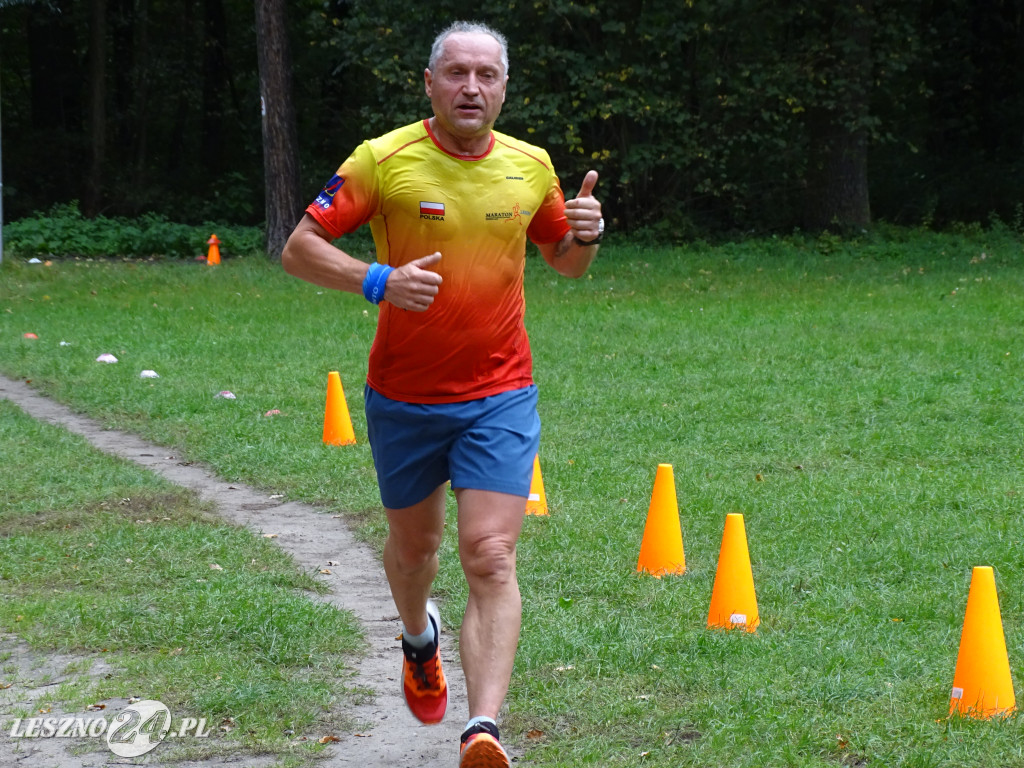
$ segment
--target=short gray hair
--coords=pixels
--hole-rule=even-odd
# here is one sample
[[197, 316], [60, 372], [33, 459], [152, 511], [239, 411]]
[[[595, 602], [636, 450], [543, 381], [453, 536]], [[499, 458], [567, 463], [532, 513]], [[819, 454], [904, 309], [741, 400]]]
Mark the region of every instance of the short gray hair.
[[451, 34], [485, 34], [490, 36], [499, 43], [501, 50], [501, 61], [505, 75], [508, 75], [509, 66], [507, 40], [500, 32], [483, 23], [471, 21], [455, 21], [437, 35], [432, 46], [427, 68], [434, 72], [436, 66], [444, 51], [444, 43]]

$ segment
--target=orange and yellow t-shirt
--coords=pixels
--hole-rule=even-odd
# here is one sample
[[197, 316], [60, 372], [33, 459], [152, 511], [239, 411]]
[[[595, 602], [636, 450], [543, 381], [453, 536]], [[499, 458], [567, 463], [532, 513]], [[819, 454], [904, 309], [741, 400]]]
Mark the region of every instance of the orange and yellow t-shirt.
[[456, 156], [442, 149], [425, 119], [359, 145], [307, 210], [335, 238], [370, 224], [379, 262], [396, 268], [437, 251], [443, 256], [434, 268], [444, 279], [435, 300], [426, 312], [404, 311], [382, 301], [376, 334], [369, 356], [368, 385], [391, 399], [422, 403], [462, 402], [532, 384], [532, 359], [524, 323], [525, 307], [523, 287], [526, 239], [542, 244], [560, 241], [570, 229], [564, 214], [564, 197], [546, 151], [493, 131], [489, 150], [477, 157]]

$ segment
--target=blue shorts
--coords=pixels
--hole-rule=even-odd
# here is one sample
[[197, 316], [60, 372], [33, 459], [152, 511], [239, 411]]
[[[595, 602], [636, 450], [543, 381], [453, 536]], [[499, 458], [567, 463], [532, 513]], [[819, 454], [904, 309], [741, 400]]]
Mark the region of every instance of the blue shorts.
[[364, 393], [368, 435], [377, 474], [382, 503], [388, 509], [399, 509], [414, 505], [428, 497], [437, 487], [450, 480], [454, 488], [478, 489], [528, 497], [533, 473], [533, 463], [539, 447], [540, 421], [537, 411], [537, 387], [531, 386], [465, 402], [438, 404], [418, 404], [391, 400], [367, 386]]

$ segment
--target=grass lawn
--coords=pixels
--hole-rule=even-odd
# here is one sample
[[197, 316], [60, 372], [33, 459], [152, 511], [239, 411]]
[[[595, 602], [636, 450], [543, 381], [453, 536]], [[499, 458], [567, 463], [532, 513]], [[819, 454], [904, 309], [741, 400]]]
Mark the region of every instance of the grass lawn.
[[[543, 426], [540, 455], [550, 517], [528, 519], [519, 551], [525, 627], [504, 728], [537, 766], [1024, 766], [1024, 735], [1019, 719], [980, 721], [946, 718], [971, 571], [977, 564], [994, 566], [1011, 670], [1024, 670], [1024, 396], [1024, 251], [1012, 232], [967, 230], [953, 235], [892, 231], [851, 242], [793, 237], [676, 249], [609, 243], [586, 278], [566, 281], [533, 256], [527, 261], [527, 310]], [[352, 515], [366, 538], [379, 543], [384, 529], [362, 414], [362, 384], [377, 310], [355, 295], [336, 294], [296, 281], [263, 260], [241, 259], [210, 267], [194, 264], [55, 260], [50, 267], [7, 260], [0, 271], [0, 369], [107, 423], [175, 447], [226, 477], [270, 488]], [[705, 626], [725, 515], [744, 514], [761, 621], [756, 633], [709, 631]], [[634, 572], [657, 464], [674, 466], [687, 566], [687, 574], [658, 580]], [[340, 370], [358, 444], [334, 449], [320, 443], [327, 373]], [[449, 535], [438, 585], [448, 622], [457, 623], [466, 594]], [[95, 362], [102, 352], [116, 355], [116, 366]], [[140, 379], [143, 368], [157, 371], [160, 379]], [[18, 630], [0, 614], [0, 630]]]
[[[104, 455], [66, 431], [34, 421], [6, 400], [0, 400], [0, 456], [4, 457], [3, 504], [0, 508], [0, 632], [16, 633], [43, 655], [49, 650], [83, 654], [82, 671], [87, 670], [98, 653], [115, 671], [56, 686], [38, 709], [14, 714], [34, 718], [57, 703], [67, 703], [73, 713], [108, 698], [159, 697], [179, 723], [182, 716], [206, 717], [213, 738], [180, 742], [176, 754], [197, 757], [244, 745], [249, 751], [281, 753], [286, 763], [303, 764], [322, 750], [317, 737], [343, 724], [345, 706], [353, 693], [338, 682], [346, 677], [346, 659], [361, 649], [361, 632], [350, 617], [310, 598], [324, 588], [267, 540], [216, 520], [194, 495], [130, 463]], [[0, 689], [15, 682], [12, 659], [0, 653]]]

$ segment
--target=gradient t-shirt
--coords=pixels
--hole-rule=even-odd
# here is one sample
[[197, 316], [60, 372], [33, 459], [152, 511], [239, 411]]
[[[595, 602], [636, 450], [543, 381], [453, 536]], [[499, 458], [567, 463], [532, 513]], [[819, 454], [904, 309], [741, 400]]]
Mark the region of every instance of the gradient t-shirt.
[[564, 214], [564, 197], [546, 151], [497, 132], [492, 132], [490, 147], [477, 157], [456, 156], [443, 149], [423, 120], [361, 144], [342, 165], [307, 211], [335, 238], [370, 224], [379, 262], [396, 268], [437, 251], [443, 256], [433, 268], [444, 280], [427, 312], [406, 311], [382, 301], [375, 338], [369, 356], [368, 385], [391, 399], [421, 403], [462, 402], [532, 384], [532, 359], [524, 323], [525, 307], [523, 287], [526, 239], [542, 244], [560, 241], [570, 229]]

